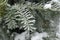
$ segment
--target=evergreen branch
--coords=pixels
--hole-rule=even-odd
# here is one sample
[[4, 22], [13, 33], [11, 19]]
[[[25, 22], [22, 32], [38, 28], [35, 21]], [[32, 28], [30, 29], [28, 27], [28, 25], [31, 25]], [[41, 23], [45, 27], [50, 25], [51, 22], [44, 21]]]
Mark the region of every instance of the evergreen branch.
[[9, 7], [8, 7], [7, 11], [8, 11], [6, 15], [4, 17], [5, 23], [8, 27], [8, 29], [11, 29], [19, 27], [20, 28], [25, 28], [23, 29], [28, 30], [32, 31], [33, 29], [37, 29], [33, 27], [35, 22], [35, 18], [31, 13], [29, 9], [28, 10], [27, 6], [23, 6], [22, 4], [22, 6], [14, 4], [16, 5]]

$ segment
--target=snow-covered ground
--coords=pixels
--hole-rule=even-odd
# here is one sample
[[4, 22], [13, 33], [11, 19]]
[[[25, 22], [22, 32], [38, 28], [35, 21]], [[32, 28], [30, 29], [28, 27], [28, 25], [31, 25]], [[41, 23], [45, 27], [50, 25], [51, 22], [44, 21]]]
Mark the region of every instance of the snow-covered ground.
[[27, 32], [26, 31], [20, 34], [16, 34], [16, 35], [14, 39], [15, 40], [27, 40], [25, 39]]
[[45, 32], [40, 33], [36, 32], [35, 32], [31, 38], [31, 40], [43, 40], [43, 37], [48, 37], [48, 34]]
[[[36, 32], [32, 34], [31, 39], [32, 40], [43, 40], [43, 37], [48, 37], [48, 34], [45, 32], [40, 33]], [[26, 33], [28, 32], [24, 32], [21, 34], [16, 34], [15, 38], [13, 39], [16, 40], [26, 40], [26, 36], [27, 34]]]

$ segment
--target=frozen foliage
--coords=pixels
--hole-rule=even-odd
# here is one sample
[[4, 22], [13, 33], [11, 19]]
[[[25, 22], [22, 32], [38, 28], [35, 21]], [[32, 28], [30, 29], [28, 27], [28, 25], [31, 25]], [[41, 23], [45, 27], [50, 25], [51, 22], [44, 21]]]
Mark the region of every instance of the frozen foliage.
[[[53, 6], [57, 7], [55, 8], [60, 8], [60, 0], [53, 0], [51, 1], [53, 5]], [[53, 3], [54, 3], [55, 4], [53, 4]]]
[[50, 9], [54, 11], [54, 10], [57, 11], [55, 10], [60, 11], [60, 0], [52, 0], [48, 2], [44, 5], [44, 7], [42, 8], [46, 9]]
[[7, 33], [3, 31], [6, 31], [4, 30], [0, 27], [0, 40], [8, 40], [8, 38], [6, 34]]
[[[11, 6], [8, 8], [7, 9], [8, 13], [4, 16], [5, 20], [4, 18], [5, 22], [5, 23], [8, 27], [8, 29], [14, 29], [18, 27], [21, 28], [25, 28], [23, 29], [32, 31], [36, 29], [35, 27], [34, 29], [35, 19], [35, 18], [30, 11], [29, 8], [28, 9], [26, 5], [22, 5], [16, 4], [12, 6]], [[9, 5], [8, 4], [8, 6], [9, 6]]]
[[48, 34], [45, 32], [40, 33], [36, 32], [32, 35], [31, 40], [43, 40], [44, 37], [48, 37]]
[[[14, 38], [14, 40], [26, 40], [27, 38], [29, 39], [29, 36], [31, 36], [31, 40], [44, 40], [44, 38], [46, 38], [47, 37], [47, 40], [54, 40], [55, 39], [55, 34], [58, 38], [56, 38], [56, 40], [59, 40], [60, 39], [60, 23], [57, 26], [59, 28], [57, 32], [57, 34], [55, 30], [56, 27], [55, 28], [56, 24], [55, 24], [55, 21], [53, 20], [54, 17], [56, 17], [57, 14], [60, 14], [60, 12], [58, 12], [58, 9], [60, 10], [60, 1], [59, 0], [51, 0], [50, 3], [47, 3], [44, 5], [44, 3], [42, 3], [40, 4], [40, 3], [33, 3], [33, 2], [32, 3], [27, 1], [26, 3], [24, 2], [24, 4], [23, 3], [22, 4], [19, 4], [18, 3], [14, 5], [11, 6], [11, 5], [7, 4], [6, 13], [4, 16], [2, 20], [2, 25], [1, 25], [3, 27], [4, 26], [4, 28], [6, 28], [7, 33], [6, 34], [8, 33], [9, 35], [8, 36], [10, 37], [10, 34], [9, 33], [11, 32], [8, 30], [7, 29], [12, 29], [12, 30], [16, 28], [20, 28], [20, 29], [22, 28], [27, 31], [27, 32], [24, 32], [20, 34], [16, 34], [15, 37], [13, 37]], [[38, 32], [42, 32], [42, 33], [38, 33]], [[50, 23], [52, 24], [49, 26]], [[54, 9], [53, 12], [52, 9]], [[38, 32], [35, 32], [35, 31], [38, 31]], [[35, 28], [35, 26], [37, 27]], [[33, 31], [32, 33], [31, 31]], [[29, 33], [27, 34], [27, 32]], [[35, 32], [34, 34], [33, 32]], [[30, 33], [32, 34], [30, 35]], [[42, 28], [42, 31], [41, 31]], [[1, 35], [2, 33], [0, 34]], [[36, 15], [36, 14], [38, 14]], [[37, 19], [35, 20], [35, 19]], [[52, 19], [50, 20], [50, 19]], [[35, 22], [37, 22], [35, 23]], [[36, 29], [38, 29], [36, 30]], [[48, 34], [50, 34], [48, 35]], [[5, 37], [5, 35], [4, 36]], [[55, 9], [56, 9], [56, 10]], [[55, 10], [55, 11], [54, 10]], [[35, 18], [36, 17], [36, 18]], [[34, 30], [35, 30], [35, 31]], [[2, 31], [1, 31], [2, 32]], [[46, 32], [47, 32], [47, 33]], [[56, 34], [55, 33], [56, 33]], [[13, 35], [14, 36], [14, 35]], [[5, 39], [5, 38], [4, 39]], [[45, 40], [46, 40], [46, 39]]]
[[[30, 30], [33, 31], [31, 30], [36, 28], [33, 28], [33, 26], [35, 22], [35, 18], [34, 17], [29, 10], [29, 9], [26, 8], [28, 7], [22, 7], [20, 10], [15, 13], [16, 17], [15, 15], [16, 20], [21, 21], [21, 24], [24, 24], [20, 27], [22, 27], [26, 30]], [[17, 18], [18, 17], [20, 18]]]
[[54, 21], [52, 20], [49, 21], [51, 22], [50, 25], [54, 27]]
[[56, 35], [60, 40], [60, 19], [59, 17], [59, 22], [57, 26], [57, 30]]
[[[51, 22], [51, 24], [50, 27], [51, 25], [55, 31], [56, 32], [52, 34], [55, 34], [54, 38], [55, 36], [55, 40], [60, 40], [60, 15], [57, 17], [53, 19], [55, 20], [50, 20]], [[53, 40], [53, 38], [51, 39]], [[52, 31], [52, 28], [51, 29]], [[54, 29], [54, 28], [55, 28], [56, 29]]]

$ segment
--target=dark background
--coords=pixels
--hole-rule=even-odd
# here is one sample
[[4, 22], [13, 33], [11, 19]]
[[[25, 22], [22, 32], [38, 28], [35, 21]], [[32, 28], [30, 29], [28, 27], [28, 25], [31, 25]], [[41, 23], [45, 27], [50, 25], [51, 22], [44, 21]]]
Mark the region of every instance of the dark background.
[[[50, 0], [24, 0], [22, 1], [26, 1], [38, 3], [46, 3], [48, 1], [52, 1]], [[8, 3], [12, 5], [15, 3], [18, 3], [23, 0], [8, 0]]]

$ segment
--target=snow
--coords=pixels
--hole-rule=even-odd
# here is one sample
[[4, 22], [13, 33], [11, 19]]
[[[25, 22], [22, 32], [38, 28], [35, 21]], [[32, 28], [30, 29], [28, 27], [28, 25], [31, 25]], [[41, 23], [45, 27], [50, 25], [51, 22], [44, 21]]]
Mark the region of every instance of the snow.
[[50, 4], [45, 4], [44, 7], [44, 9], [51, 9], [52, 5]]
[[25, 37], [25, 36], [27, 32], [23, 32], [22, 34], [16, 34], [16, 35], [14, 39], [15, 40], [26, 40]]
[[56, 35], [59, 39], [60, 37], [60, 33], [57, 32]]
[[45, 4], [43, 8], [46, 9], [50, 9], [54, 6], [52, 5], [53, 3], [56, 4], [57, 7], [60, 7], [60, 0], [51, 0], [50, 3], [46, 4]]
[[[45, 32], [41, 33], [35, 32], [33, 35], [32, 33], [31, 40], [43, 40], [43, 37], [48, 37], [48, 34]], [[20, 34], [16, 34], [15, 38], [13, 39], [16, 40], [26, 40], [26, 36], [28, 36], [28, 34], [25, 34], [28, 32], [24, 32]]]
[[40, 33], [36, 32], [35, 34], [34, 32], [34, 36], [32, 36], [31, 40], [43, 40], [43, 37], [48, 37], [48, 34], [46, 32]]

